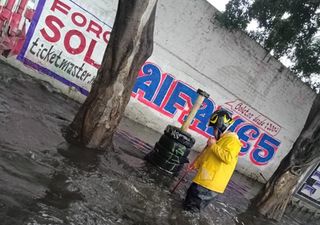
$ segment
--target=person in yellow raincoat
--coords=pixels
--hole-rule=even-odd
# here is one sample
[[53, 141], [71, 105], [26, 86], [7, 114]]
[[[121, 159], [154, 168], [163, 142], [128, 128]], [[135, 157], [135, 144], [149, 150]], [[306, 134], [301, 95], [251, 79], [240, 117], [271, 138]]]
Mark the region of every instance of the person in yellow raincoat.
[[184, 203], [184, 209], [190, 211], [196, 212], [206, 207], [219, 193], [223, 193], [235, 169], [238, 159], [238, 155], [241, 149], [242, 145], [236, 133], [228, 131], [233, 122], [232, 114], [226, 110], [222, 109], [218, 109], [212, 115], [208, 126], [214, 127], [215, 139], [211, 138], [207, 141], [207, 146], [195, 162], [192, 169], [198, 169], [197, 173], [193, 180], [193, 182], [189, 188]]

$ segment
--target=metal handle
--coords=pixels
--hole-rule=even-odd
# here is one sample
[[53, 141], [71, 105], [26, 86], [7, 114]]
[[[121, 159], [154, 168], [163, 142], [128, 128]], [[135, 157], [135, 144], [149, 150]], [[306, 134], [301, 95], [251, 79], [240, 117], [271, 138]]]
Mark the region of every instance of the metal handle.
[[186, 120], [183, 124], [181, 128], [182, 131], [187, 131], [198, 110], [201, 106], [204, 100], [209, 97], [209, 94], [204, 91], [200, 89], [197, 90], [198, 95], [197, 99], [190, 112]]

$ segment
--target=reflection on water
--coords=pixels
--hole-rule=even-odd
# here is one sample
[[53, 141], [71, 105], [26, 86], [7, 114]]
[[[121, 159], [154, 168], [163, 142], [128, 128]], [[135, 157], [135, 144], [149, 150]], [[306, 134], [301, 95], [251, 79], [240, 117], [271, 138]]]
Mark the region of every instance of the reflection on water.
[[[153, 148], [133, 135], [138, 126], [131, 122], [127, 130], [119, 130], [114, 137], [114, 151], [102, 153], [67, 144], [62, 136], [61, 130], [70, 123], [80, 105], [61, 95], [54, 93], [50, 86], [27, 77], [16, 70], [0, 62], [1, 70], [0, 81], [0, 220], [2, 225], [41, 224], [93, 224], [126, 224], [131, 225], [145, 224], [178, 225], [199, 224], [203, 225], [216, 224], [243, 224], [247, 225], [256, 224], [278, 224], [259, 217], [246, 210], [249, 203], [248, 199], [255, 193], [250, 192], [253, 182], [238, 174], [234, 177], [225, 194], [218, 197], [216, 201], [201, 214], [192, 214], [181, 210], [181, 204], [193, 173], [189, 175], [183, 184], [172, 195], [169, 191], [177, 179], [158, 170], [144, 161], [142, 157]], [[287, 216], [280, 224], [300, 224]]]

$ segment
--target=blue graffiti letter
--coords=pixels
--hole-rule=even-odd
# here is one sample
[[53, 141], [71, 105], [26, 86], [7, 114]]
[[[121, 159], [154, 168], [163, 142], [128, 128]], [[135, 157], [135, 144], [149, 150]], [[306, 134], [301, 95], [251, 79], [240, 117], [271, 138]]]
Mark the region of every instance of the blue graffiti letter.
[[183, 109], [186, 105], [188, 99], [186, 98], [190, 98], [192, 102], [195, 102], [197, 95], [196, 91], [195, 91], [181, 82], [177, 82], [177, 84], [170, 98], [164, 108], [166, 111], [173, 115], [175, 114], [178, 108], [181, 109]]
[[240, 140], [242, 140], [242, 142], [244, 145], [241, 149], [240, 154], [243, 155], [247, 153], [250, 150], [251, 144], [249, 144], [250, 139], [251, 140], [254, 140], [259, 137], [260, 133], [258, 129], [254, 125], [250, 124], [246, 125], [245, 125], [239, 129], [237, 133], [239, 137]]
[[144, 92], [144, 94], [143, 98], [149, 101], [151, 101], [159, 85], [161, 78], [161, 73], [158, 67], [150, 63], [146, 64], [142, 67], [143, 76], [138, 77], [132, 92], [137, 93], [139, 89]]
[[251, 161], [257, 165], [264, 165], [268, 163], [273, 157], [280, 144], [281, 143], [277, 140], [266, 134], [263, 134], [256, 146], [252, 151], [250, 155], [250, 159], [253, 160]]

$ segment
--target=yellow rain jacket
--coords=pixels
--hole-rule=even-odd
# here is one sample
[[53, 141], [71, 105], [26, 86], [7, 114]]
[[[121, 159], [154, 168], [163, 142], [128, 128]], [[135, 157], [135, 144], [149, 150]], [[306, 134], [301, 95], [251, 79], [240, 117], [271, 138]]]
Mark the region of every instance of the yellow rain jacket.
[[223, 134], [219, 140], [214, 144], [206, 148], [196, 161], [193, 168], [198, 169], [197, 174], [193, 180], [193, 182], [198, 184], [206, 188], [215, 192], [223, 193], [233, 173], [237, 163], [238, 159], [238, 155], [241, 149], [242, 145], [236, 133], [228, 132]]

